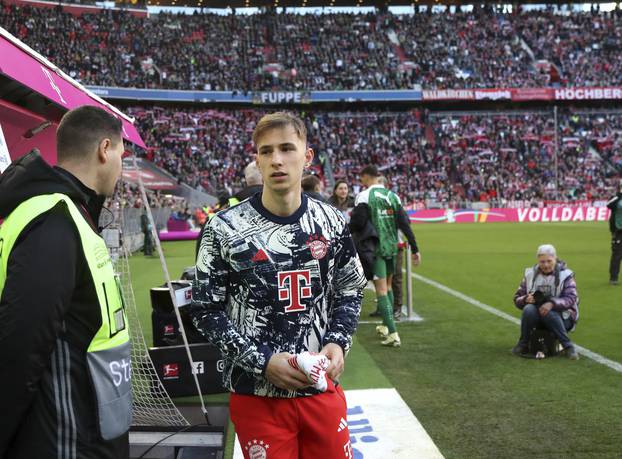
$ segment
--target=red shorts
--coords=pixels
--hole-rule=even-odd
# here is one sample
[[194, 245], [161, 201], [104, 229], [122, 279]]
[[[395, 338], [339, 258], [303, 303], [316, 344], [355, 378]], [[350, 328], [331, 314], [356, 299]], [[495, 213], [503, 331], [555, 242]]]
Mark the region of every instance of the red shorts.
[[352, 459], [352, 452], [347, 425], [346, 400], [342, 389], [329, 381], [328, 390], [324, 393], [312, 396], [293, 398], [275, 398], [247, 395], [231, 394], [230, 403], [230, 416], [235, 428], [245, 459]]

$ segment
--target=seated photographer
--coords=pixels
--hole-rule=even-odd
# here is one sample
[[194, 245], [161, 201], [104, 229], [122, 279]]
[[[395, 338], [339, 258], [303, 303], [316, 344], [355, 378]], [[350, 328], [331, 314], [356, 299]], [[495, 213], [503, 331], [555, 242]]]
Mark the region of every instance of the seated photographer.
[[557, 338], [563, 347], [563, 353], [572, 360], [577, 360], [579, 356], [568, 335], [568, 331], [572, 329], [577, 321], [579, 313], [578, 307], [579, 301], [573, 272], [567, 268], [565, 263], [557, 258], [554, 246], [547, 244], [538, 247], [537, 254], [538, 263], [534, 266], [526, 269], [524, 278], [514, 296], [514, 303], [522, 311], [520, 340], [512, 350], [515, 355], [527, 355], [529, 351], [529, 341], [533, 331], [539, 328], [549, 329]]

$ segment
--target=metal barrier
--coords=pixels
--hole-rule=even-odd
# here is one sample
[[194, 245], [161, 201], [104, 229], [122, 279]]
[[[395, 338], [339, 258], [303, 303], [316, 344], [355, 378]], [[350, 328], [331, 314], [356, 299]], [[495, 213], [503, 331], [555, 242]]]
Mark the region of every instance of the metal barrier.
[[419, 322], [425, 320], [415, 312], [413, 307], [414, 295], [413, 283], [412, 270], [412, 252], [410, 246], [407, 246], [406, 251], [406, 275], [407, 279], [406, 288], [407, 297], [406, 306], [406, 311], [401, 312], [406, 316], [400, 319], [403, 322]]

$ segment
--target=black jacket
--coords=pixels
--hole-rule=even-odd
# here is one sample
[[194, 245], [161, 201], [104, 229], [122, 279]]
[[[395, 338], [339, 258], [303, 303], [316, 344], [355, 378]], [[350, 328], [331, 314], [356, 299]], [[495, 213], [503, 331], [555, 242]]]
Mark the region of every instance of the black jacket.
[[235, 198], [240, 202], [248, 198], [249, 198], [263, 190], [263, 185], [254, 185], [246, 187], [234, 195]]
[[303, 191], [303, 193], [321, 202], [327, 202], [325, 197], [321, 194], [317, 192], [313, 191]]
[[[410, 224], [410, 220], [404, 208], [400, 206], [396, 214], [396, 225], [398, 230], [402, 231], [408, 242], [413, 253], [420, 252], [413, 232]], [[350, 229], [352, 233], [359, 231], [360, 232], [368, 222], [371, 222], [371, 215], [369, 206], [363, 203], [356, 206], [351, 213], [350, 225]]]
[[355, 230], [350, 226], [352, 236], [355, 247], [363, 268], [365, 276], [367, 280], [373, 280], [374, 274], [374, 269], [375, 253], [379, 243], [379, 238], [376, 230], [371, 221], [372, 220], [367, 220], [365, 224]]
[[354, 198], [350, 196], [348, 196], [343, 204], [339, 204], [338, 199], [335, 195], [333, 195], [326, 201], [330, 204], [342, 211], [345, 211], [354, 207]]
[[615, 215], [618, 210], [618, 203], [621, 198], [622, 200], [622, 192], [618, 192], [616, 196], [611, 199], [607, 202], [607, 206], [611, 211], [609, 219], [609, 223], [610, 233], [614, 233], [618, 231], [615, 225]]
[[[0, 396], [0, 458], [30, 458], [123, 458], [129, 455], [127, 434], [108, 442], [101, 440], [98, 432], [95, 399], [87, 371], [86, 350], [102, 322], [97, 297], [76, 228], [62, 204], [35, 219], [23, 230], [9, 257], [6, 282], [0, 298], [0, 378], [2, 382]], [[47, 165], [37, 152], [32, 152], [15, 162], [0, 176], [0, 219], [6, 218], [20, 203], [34, 196], [58, 192], [68, 195], [91, 223], [97, 222], [104, 200], [67, 171]]]

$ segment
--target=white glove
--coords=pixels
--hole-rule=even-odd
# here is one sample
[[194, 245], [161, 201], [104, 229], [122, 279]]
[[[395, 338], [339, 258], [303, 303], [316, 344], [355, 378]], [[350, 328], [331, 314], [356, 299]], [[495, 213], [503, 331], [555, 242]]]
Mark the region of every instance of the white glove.
[[331, 361], [324, 355], [305, 351], [290, 358], [288, 362], [292, 367], [301, 371], [305, 374], [308, 380], [313, 386], [316, 389], [322, 392], [326, 391], [328, 386], [326, 374], [326, 371]]

